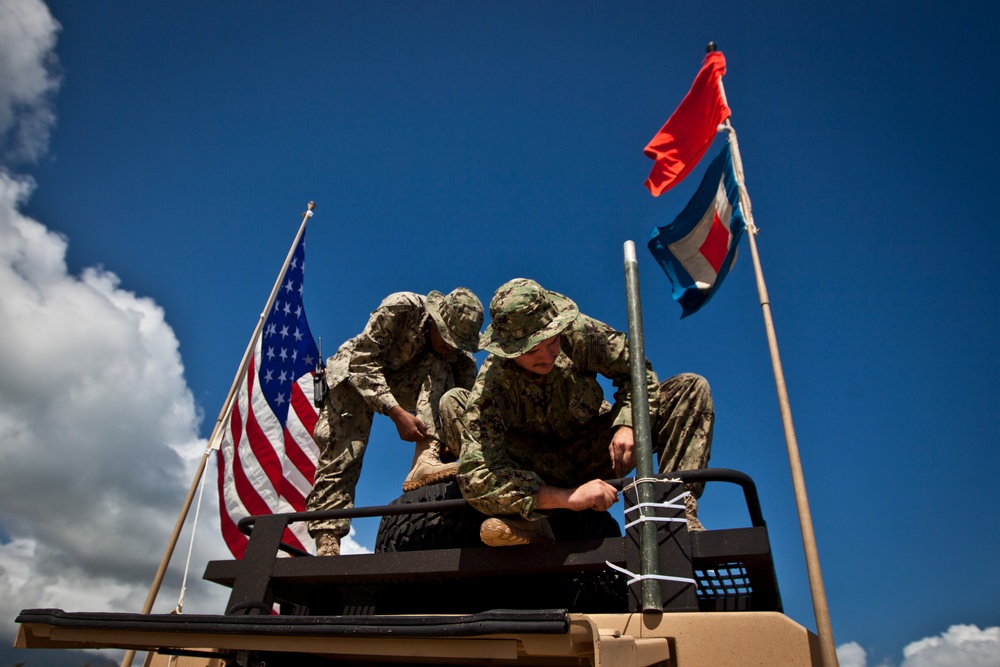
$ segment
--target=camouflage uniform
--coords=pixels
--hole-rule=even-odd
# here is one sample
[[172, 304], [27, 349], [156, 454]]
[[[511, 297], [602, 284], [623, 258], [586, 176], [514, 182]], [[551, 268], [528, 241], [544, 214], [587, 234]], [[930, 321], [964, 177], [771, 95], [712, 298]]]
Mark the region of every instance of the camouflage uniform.
[[[430, 435], [436, 438], [440, 428], [438, 409], [440, 399], [447, 389], [472, 387], [476, 372], [476, 361], [469, 352], [458, 349], [443, 357], [435, 352], [427, 336], [433, 318], [425, 305], [434, 292], [427, 297], [406, 291], [389, 295], [372, 314], [362, 333], [344, 343], [326, 363], [326, 378], [329, 389], [326, 403], [321, 409], [313, 436], [321, 452], [307, 506], [309, 511], [352, 507], [355, 492], [375, 412], [386, 414], [397, 405], [414, 414], [427, 426]], [[329, 531], [341, 538], [349, 532], [350, 519], [311, 521], [308, 529], [314, 537], [320, 531]], [[447, 343], [455, 345], [447, 330], [438, 326]]]
[[[458, 480], [463, 493], [473, 507], [489, 515], [518, 514], [527, 519], [539, 519], [544, 515], [536, 511], [536, 496], [542, 484], [572, 489], [593, 479], [613, 477], [609, 446], [616, 427], [631, 426], [630, 373], [626, 335], [577, 311], [571, 300], [551, 292], [567, 302], [562, 322], [556, 321], [533, 337], [505, 347], [503, 339], [490, 346], [488, 328], [480, 345], [493, 352], [484, 363], [471, 391], [456, 389], [447, 393], [441, 405], [444, 441], [454, 448], [461, 445]], [[658, 453], [660, 472], [704, 467], [709, 460], [714, 414], [710, 390], [705, 379], [693, 374], [678, 375], [660, 383], [647, 361], [646, 374], [654, 447]], [[511, 359], [556, 334], [561, 334], [561, 348], [551, 372], [534, 380]], [[608, 404], [595, 376], [599, 373], [612, 380], [616, 388], [614, 405]], [[499, 298], [506, 296], [498, 291], [490, 312]], [[499, 323], [496, 312], [491, 328]]]

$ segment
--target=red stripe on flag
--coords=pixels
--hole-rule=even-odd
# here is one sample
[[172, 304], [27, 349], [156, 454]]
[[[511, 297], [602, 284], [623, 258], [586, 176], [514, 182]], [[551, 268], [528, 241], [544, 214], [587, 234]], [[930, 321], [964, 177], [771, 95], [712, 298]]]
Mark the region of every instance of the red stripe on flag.
[[239, 531], [236, 524], [231, 518], [225, 505], [224, 484], [224, 477], [222, 473], [226, 465], [224, 453], [221, 448], [217, 452], [217, 466], [220, 472], [218, 476], [218, 487], [220, 502], [220, 519], [222, 536], [230, 551], [238, 559], [242, 558], [245, 552], [248, 538]]
[[272, 510], [259, 494], [247, 476], [238, 458], [233, 461], [233, 479], [236, 492], [241, 504], [245, 508], [247, 516], [254, 516], [272, 513]]
[[307, 396], [301, 386], [296, 382], [293, 387], [292, 398], [292, 406], [301, 423], [306, 429], [310, 436], [314, 433], [315, 426], [318, 419], [318, 411], [313, 405], [311, 397]]
[[[294, 511], [298, 512], [305, 510], [305, 498], [292, 482], [283, 477], [280, 489], [280, 494], [285, 501], [289, 503]], [[286, 431], [286, 444], [290, 439]]]
[[[247, 441], [261, 469], [267, 477], [271, 485], [276, 491], [280, 491], [283, 482], [281, 461], [272, 444], [260, 426], [252, 407], [252, 400], [248, 400], [248, 408], [245, 423]], [[252, 384], [255, 358], [251, 363], [248, 372], [248, 396], [253, 396]], [[269, 508], [273, 511], [276, 508]]]
[[[296, 440], [286, 430], [285, 435], [286, 455], [289, 460], [311, 485], [315, 474], [315, 465]], [[317, 418], [317, 414], [312, 404], [296, 384], [292, 393], [292, 409], [310, 435], [313, 433]]]
[[283, 536], [283, 542], [298, 549], [305, 551], [307, 550], [306, 548], [294, 533], [292, 533], [290, 529], [286, 527]]
[[[234, 440], [234, 447], [232, 463], [233, 481], [236, 491], [241, 503], [246, 510], [248, 515], [258, 515], [271, 513], [272, 510], [260, 495], [243, 468], [239, 447], [241, 440]], [[233, 406], [234, 421], [239, 419], [238, 406]]]

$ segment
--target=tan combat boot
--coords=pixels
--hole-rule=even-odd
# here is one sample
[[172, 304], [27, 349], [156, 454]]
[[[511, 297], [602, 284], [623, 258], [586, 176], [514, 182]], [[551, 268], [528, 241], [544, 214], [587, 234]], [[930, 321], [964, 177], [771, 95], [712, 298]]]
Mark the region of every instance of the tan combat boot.
[[317, 556], [340, 556], [340, 538], [330, 531], [321, 531], [315, 535], [316, 553]]
[[454, 479], [457, 472], [457, 463], [443, 463], [439, 460], [440, 448], [440, 443], [431, 437], [416, 442], [415, 452], [410, 471], [403, 483], [402, 490], [406, 492], [428, 485]]
[[696, 532], [705, 530], [698, 518], [698, 504], [697, 499], [692, 493], [684, 497], [687, 522], [687, 528], [689, 532]]
[[547, 519], [531, 521], [518, 517], [504, 516], [506, 517], [493, 517], [486, 520], [481, 524], [480, 537], [484, 544], [494, 547], [510, 546], [528, 544], [545, 544], [555, 542], [555, 537]]

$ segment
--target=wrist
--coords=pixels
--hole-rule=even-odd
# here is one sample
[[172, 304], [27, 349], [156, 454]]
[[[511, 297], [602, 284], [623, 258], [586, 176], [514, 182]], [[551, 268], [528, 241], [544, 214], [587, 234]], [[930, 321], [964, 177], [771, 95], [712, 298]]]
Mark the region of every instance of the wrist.
[[536, 497], [536, 509], [540, 510], [557, 509], [563, 509], [568, 507], [568, 499], [571, 493], [571, 489], [565, 489], [548, 485], [543, 485], [539, 487]]

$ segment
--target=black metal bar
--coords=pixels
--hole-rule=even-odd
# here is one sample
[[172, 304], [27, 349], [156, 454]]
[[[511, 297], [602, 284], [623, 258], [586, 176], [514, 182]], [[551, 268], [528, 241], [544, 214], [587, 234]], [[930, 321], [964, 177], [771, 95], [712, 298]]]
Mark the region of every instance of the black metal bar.
[[[606, 570], [606, 561], [621, 565], [626, 562], [625, 546], [621, 538], [607, 538], [602, 540], [508, 547], [501, 549], [489, 547], [347, 555], [336, 558], [296, 559], [277, 559], [270, 574], [272, 581], [298, 585], [310, 585], [334, 578], [338, 581], [348, 583], [425, 579], [432, 580], [445, 576], [461, 578], [491, 577], [555, 573], [570, 569], [581, 572]], [[228, 560], [208, 562], [203, 579], [223, 585], [232, 585], [244, 575], [247, 566], [241, 561]]]
[[271, 576], [276, 560], [276, 555], [287, 523], [281, 515], [261, 516], [253, 537], [249, 540], [241, 562], [241, 575], [234, 583], [227, 607], [227, 613], [237, 613], [258, 614], [264, 611], [259, 605], [269, 606], [273, 601], [273, 591], [270, 585]]
[[743, 491], [751, 521], [753, 526], [765, 526], [765, 524], [755, 483], [749, 476], [742, 472], [730, 469], [714, 468], [700, 469], [678, 471], [670, 473], [664, 476], [680, 479], [686, 482], [697, 482], [720, 481], [733, 483], [739, 485]]
[[570, 626], [564, 609], [530, 610], [494, 610], [475, 614], [457, 615], [390, 616], [226, 616], [187, 614], [72, 613], [56, 609], [25, 609], [15, 620], [19, 623], [46, 625], [56, 628], [109, 630], [146, 633], [163, 632], [175, 634], [182, 632], [218, 635], [248, 635], [356, 637], [428, 637], [467, 636], [514, 633], [565, 634]]
[[[380, 516], [420, 513], [431, 511], [448, 511], [461, 509], [467, 506], [467, 502], [463, 499], [452, 499], [438, 501], [367, 507], [358, 507], [306, 512], [287, 513], [279, 515], [286, 518], [286, 523], [341, 518], [362, 518]], [[256, 521], [264, 516], [279, 516], [277, 515], [246, 516], [237, 523], [239, 530], [245, 534], [249, 535], [252, 527]]]
[[[473, 597], [463, 598], [463, 582], [501, 581], [515, 590], [518, 584], [547, 591], [532, 607], [574, 606], [579, 598], [560, 597], [568, 575], [604, 572], [607, 562], [626, 566], [629, 572], [643, 573], [638, 559], [640, 534], [649, 521], [629, 529], [627, 537], [495, 549], [476, 547], [341, 556], [337, 558], [275, 558], [278, 549], [288, 550], [281, 540], [288, 523], [324, 516], [383, 516], [465, 509], [465, 500], [453, 499], [407, 504], [258, 516], [245, 519], [240, 525], [251, 537], [243, 560], [209, 562], [203, 578], [233, 588], [227, 615], [254, 615], [268, 612], [274, 602], [311, 609], [313, 614], [438, 613], [473, 613], [487, 609]], [[607, 480], [609, 484], [626, 491], [632, 504], [643, 486], [654, 490], [654, 499], [663, 497], [660, 487], [682, 488], [682, 482], [726, 482], [741, 485], [754, 527], [688, 534], [686, 530], [660, 526], [657, 536], [659, 569], [664, 573], [683, 577], [692, 564], [707, 573], [744, 567], [749, 592], [702, 594], [699, 588], [696, 606], [687, 587], [646, 579], [657, 587], [662, 606], [656, 611], [704, 610], [736, 610], [781, 608], [756, 487], [748, 475], [730, 469], [705, 469], [656, 475], [647, 483], [633, 486], [634, 478]], [[442, 586], [458, 597], [452, 606], [437, 604], [432, 600], [395, 611], [400, 602], [386, 590], [404, 587], [417, 599]], [[635, 598], [619, 600], [636, 611], [645, 609], [644, 585], [635, 585]], [[652, 516], [668, 516], [665, 510], [649, 507]], [[683, 509], [670, 508], [675, 519], [683, 515]], [[513, 603], [503, 602], [496, 608], [511, 608]]]
[[[261, 515], [267, 517], [282, 516], [288, 524], [302, 521], [335, 518], [367, 518], [379, 516], [396, 515], [430, 512], [453, 511], [465, 508], [469, 504], [463, 499], [444, 500], [416, 503], [366, 507], [358, 507], [329, 510], [268, 515]], [[736, 470], [720, 468], [703, 469], [679, 471], [658, 475], [649, 475], [658, 479], [680, 479], [684, 481], [712, 482], [717, 481], [738, 484], [743, 490], [752, 526], [765, 526], [756, 486], [752, 479], [746, 474]], [[249, 536], [256, 521], [263, 517], [251, 516], [241, 519], [238, 523], [238, 530]], [[281, 541], [277, 549], [294, 556], [308, 557], [310, 554]], [[606, 480], [610, 484], [620, 490], [634, 478], [619, 478]]]

